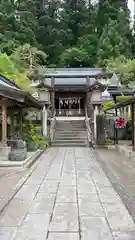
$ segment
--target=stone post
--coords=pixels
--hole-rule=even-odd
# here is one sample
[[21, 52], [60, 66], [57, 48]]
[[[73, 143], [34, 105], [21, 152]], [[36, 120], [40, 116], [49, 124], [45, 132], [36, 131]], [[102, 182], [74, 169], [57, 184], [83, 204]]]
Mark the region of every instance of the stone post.
[[47, 136], [47, 111], [45, 105], [43, 106], [42, 115], [42, 123], [43, 135], [44, 137]]
[[131, 112], [131, 107], [132, 106], [128, 105], [128, 118], [130, 116]]
[[124, 118], [126, 122], [128, 120], [127, 113], [127, 107], [125, 105], [124, 110]]
[[97, 136], [97, 131], [96, 118], [99, 112], [98, 107], [98, 105], [95, 105], [94, 110], [94, 136], [95, 140]]
[[118, 110], [118, 116], [122, 117], [123, 115], [123, 110], [124, 109], [120, 108]]

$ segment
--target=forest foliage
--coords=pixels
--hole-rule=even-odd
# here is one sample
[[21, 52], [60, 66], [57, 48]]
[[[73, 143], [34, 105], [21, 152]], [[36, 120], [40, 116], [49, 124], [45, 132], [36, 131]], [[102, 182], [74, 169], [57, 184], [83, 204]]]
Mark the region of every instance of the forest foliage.
[[[135, 76], [134, 70], [135, 64], [135, 38], [134, 31], [135, 27], [131, 23], [130, 14], [127, 0], [119, 0], [115, 1], [109, 0], [100, 0], [94, 2], [90, 0], [42, 0], [8, 0], [0, 2], [0, 43], [1, 53], [0, 57], [12, 62], [13, 65], [20, 74], [26, 74], [32, 68], [44, 65], [62, 67], [68, 66], [72, 67], [76, 67], [80, 66], [85, 67], [106, 66], [110, 69], [116, 69], [116, 71], [120, 76], [121, 80], [126, 84], [133, 80]], [[5, 72], [8, 70], [2, 70], [2, 60], [0, 60], [0, 71]]]

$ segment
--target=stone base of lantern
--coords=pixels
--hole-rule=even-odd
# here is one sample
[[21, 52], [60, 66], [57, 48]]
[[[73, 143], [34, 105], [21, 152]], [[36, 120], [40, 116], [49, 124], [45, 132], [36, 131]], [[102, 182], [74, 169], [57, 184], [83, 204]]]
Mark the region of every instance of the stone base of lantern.
[[9, 159], [9, 154], [11, 150], [11, 147], [5, 146], [4, 147], [1, 143], [0, 148], [0, 161], [8, 161]]

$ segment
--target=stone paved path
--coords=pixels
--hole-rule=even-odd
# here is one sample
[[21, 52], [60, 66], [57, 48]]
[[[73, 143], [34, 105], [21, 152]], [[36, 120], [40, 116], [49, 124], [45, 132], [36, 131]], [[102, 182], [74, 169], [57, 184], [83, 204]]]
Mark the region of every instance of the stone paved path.
[[0, 240], [135, 240], [135, 225], [128, 213], [119, 196], [114, 189], [96, 160], [93, 150], [88, 148], [51, 148], [48, 152], [43, 154], [43, 159], [36, 169], [0, 216]]

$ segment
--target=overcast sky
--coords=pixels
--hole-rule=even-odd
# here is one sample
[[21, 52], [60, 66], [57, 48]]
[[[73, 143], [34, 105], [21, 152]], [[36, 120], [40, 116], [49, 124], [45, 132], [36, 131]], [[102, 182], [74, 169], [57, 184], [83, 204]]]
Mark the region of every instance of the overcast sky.
[[134, 0], [128, 0], [129, 4], [129, 8], [131, 12], [132, 18], [134, 15]]

